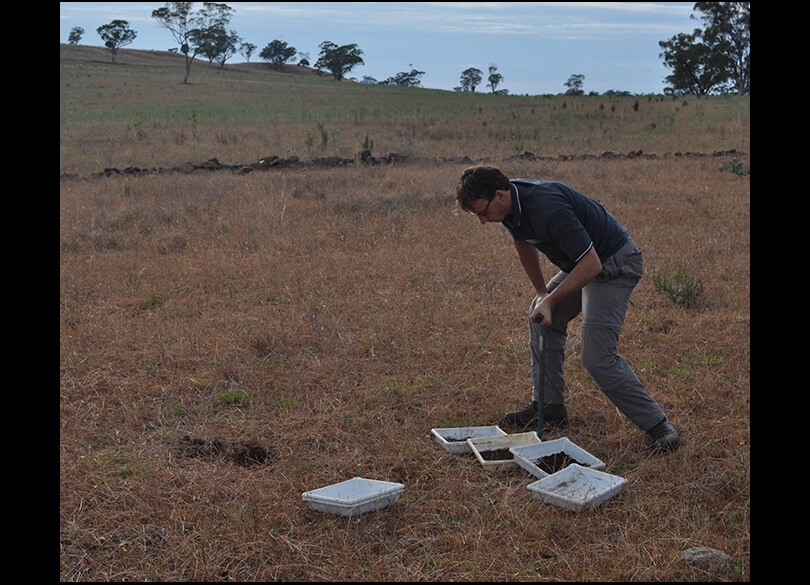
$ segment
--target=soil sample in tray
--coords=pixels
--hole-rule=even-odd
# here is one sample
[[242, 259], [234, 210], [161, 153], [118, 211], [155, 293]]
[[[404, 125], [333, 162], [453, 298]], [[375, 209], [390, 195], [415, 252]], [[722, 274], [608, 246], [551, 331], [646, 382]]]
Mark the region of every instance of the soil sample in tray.
[[505, 460], [514, 459], [514, 456], [511, 451], [507, 448], [503, 448], [499, 449], [490, 450], [482, 451], [478, 451], [483, 459], [488, 461], [501, 460]]
[[576, 463], [588, 468], [588, 464], [582, 463], [568, 455], [568, 454], [562, 451], [556, 453], [550, 454], [540, 458], [532, 462], [536, 466], [548, 474], [552, 474], [563, 469], [572, 463]]

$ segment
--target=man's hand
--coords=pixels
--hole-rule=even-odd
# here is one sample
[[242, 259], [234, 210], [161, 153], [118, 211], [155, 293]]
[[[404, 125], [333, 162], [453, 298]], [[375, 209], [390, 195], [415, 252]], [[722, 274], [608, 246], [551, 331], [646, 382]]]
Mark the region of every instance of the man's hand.
[[547, 295], [542, 295], [536, 304], [531, 316], [532, 321], [539, 326], [549, 326], [552, 321], [552, 312], [555, 305], [563, 299], [580, 290], [602, 271], [601, 261], [593, 246], [552, 292]]
[[531, 317], [532, 322], [539, 327], [540, 326], [547, 326], [551, 324], [552, 320], [552, 308], [549, 303], [543, 301], [549, 297], [546, 296], [542, 297], [538, 297], [539, 299], [536, 303], [533, 311]]

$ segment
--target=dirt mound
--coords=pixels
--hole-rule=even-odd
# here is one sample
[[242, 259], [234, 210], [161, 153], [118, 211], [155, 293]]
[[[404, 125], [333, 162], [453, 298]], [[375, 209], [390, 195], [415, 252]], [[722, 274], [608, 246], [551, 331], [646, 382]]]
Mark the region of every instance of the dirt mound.
[[[129, 166], [122, 169], [115, 167], [109, 167], [90, 175], [93, 177], [108, 177], [120, 175], [143, 175], [221, 171], [227, 171], [243, 174], [288, 168], [356, 166], [368, 166], [382, 164], [400, 164], [418, 161], [429, 161], [443, 163], [462, 163], [473, 164], [490, 162], [489, 158], [474, 160], [467, 156], [454, 156], [431, 159], [398, 154], [393, 152], [381, 157], [374, 157], [369, 150], [363, 150], [351, 158], [335, 156], [316, 158], [305, 161], [296, 156], [284, 158], [273, 155], [263, 157], [252, 163], [225, 163], [213, 158], [200, 163], [187, 162], [171, 167], [145, 167]], [[663, 155], [644, 153], [640, 150], [627, 152], [627, 154], [604, 151], [597, 155], [588, 153], [551, 155], [537, 155], [528, 151], [507, 158], [506, 160], [558, 160], [565, 161], [595, 159], [609, 160], [646, 159], [654, 159], [677, 157], [718, 157], [743, 155], [736, 148], [709, 153], [689, 152], [667, 153]], [[63, 173], [61, 179], [82, 178], [77, 174]]]

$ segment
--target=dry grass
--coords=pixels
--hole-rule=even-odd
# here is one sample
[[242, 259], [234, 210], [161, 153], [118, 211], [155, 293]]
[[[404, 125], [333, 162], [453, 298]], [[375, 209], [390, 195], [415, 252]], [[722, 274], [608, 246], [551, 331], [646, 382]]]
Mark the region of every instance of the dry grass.
[[[171, 165], [210, 158], [243, 162], [284, 151], [245, 147], [250, 123], [234, 129], [235, 143], [200, 139], [188, 152], [151, 129], [129, 152], [109, 148], [120, 138], [96, 132], [92, 111], [118, 125], [109, 101], [98, 107], [63, 89], [63, 108], [87, 109], [85, 120], [62, 121], [62, 172], [80, 173], [83, 179], [62, 179], [60, 199], [60, 580], [265, 581], [555, 581], [750, 580], [749, 339], [749, 177], [730, 172], [728, 157], [545, 161], [505, 160], [510, 149], [493, 144], [490, 124], [466, 136], [435, 134], [414, 118], [412, 148], [421, 152], [492, 157], [508, 175], [558, 179], [598, 198], [627, 225], [645, 252], [647, 274], [634, 293], [620, 348], [681, 432], [685, 444], [671, 456], [649, 455], [641, 432], [617, 413], [579, 365], [575, 324], [566, 367], [572, 424], [563, 434], [606, 463], [606, 470], [629, 480], [620, 494], [594, 510], [575, 513], [537, 502], [526, 487], [534, 479], [520, 469], [490, 474], [468, 456], [447, 454], [430, 435], [430, 428], [498, 423], [503, 412], [528, 400], [530, 384], [525, 314], [532, 294], [506, 234], [455, 212], [452, 191], [463, 164], [435, 160], [388, 166], [292, 169], [238, 176], [228, 172], [87, 178], [102, 166]], [[301, 499], [302, 492], [357, 476], [405, 483], [402, 500], [388, 509], [349, 519], [314, 512]], [[654, 148], [639, 134], [637, 147], [649, 152], [737, 150], [748, 167], [747, 106], [737, 135], [689, 132], [674, 124], [671, 147]], [[684, 267], [705, 285], [705, 305], [688, 311], [654, 290], [650, 273]], [[698, 545], [721, 549], [735, 560], [732, 568], [690, 568], [678, 559], [682, 550]], [[269, 457], [261, 464], [245, 467], [231, 454], [249, 445], [264, 447]], [[364, 128], [395, 151], [407, 150], [383, 121]], [[100, 67], [111, 90], [128, 82], [109, 65], [78, 60], [70, 66]], [[302, 135], [308, 123], [289, 121], [283, 135]], [[199, 136], [232, 129], [200, 122]], [[289, 150], [305, 159], [307, 147], [290, 139]], [[437, 127], [460, 125], [437, 114]], [[199, 91], [209, 86], [191, 69]], [[349, 157], [361, 145], [346, 140]], [[170, 107], [155, 102], [156, 118]], [[81, 89], [91, 95], [101, 83]]]

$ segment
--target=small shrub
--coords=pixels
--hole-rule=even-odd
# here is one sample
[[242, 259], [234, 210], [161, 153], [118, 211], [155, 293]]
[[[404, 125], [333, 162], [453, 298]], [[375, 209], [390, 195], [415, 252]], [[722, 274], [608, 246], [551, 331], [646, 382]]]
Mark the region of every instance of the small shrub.
[[322, 123], [318, 122], [317, 125], [319, 129], [321, 137], [321, 144], [324, 148], [328, 145], [329, 137], [328, 132], [325, 127]]
[[522, 153], [525, 149], [525, 145], [524, 136], [521, 128], [517, 128], [517, 129], [510, 132], [510, 137], [512, 141], [512, 146], [515, 153], [518, 154]]
[[730, 169], [732, 173], [736, 175], [745, 176], [750, 174], [750, 170], [745, 168], [743, 164], [739, 159], [735, 157], [732, 161], [730, 165]]
[[131, 122], [130, 127], [134, 131], [135, 135], [138, 140], [142, 140], [146, 137], [148, 133], [148, 129], [146, 127], [146, 121], [141, 118], [138, 118]]
[[239, 388], [235, 390], [230, 390], [222, 392], [217, 398], [217, 404], [221, 406], [231, 406], [236, 405], [238, 406], [244, 404], [247, 400], [247, 394]]
[[683, 267], [679, 267], [671, 276], [666, 274], [655, 272], [652, 277], [655, 291], [664, 294], [674, 303], [682, 306], [686, 308], [696, 308], [702, 306], [704, 301], [704, 287], [701, 281], [690, 276]]

